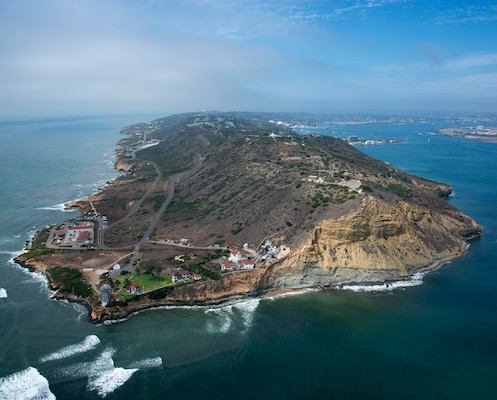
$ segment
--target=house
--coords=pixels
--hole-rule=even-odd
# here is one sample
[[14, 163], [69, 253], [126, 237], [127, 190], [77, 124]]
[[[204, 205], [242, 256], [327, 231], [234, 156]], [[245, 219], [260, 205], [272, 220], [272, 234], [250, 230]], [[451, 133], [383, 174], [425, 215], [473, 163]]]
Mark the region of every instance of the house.
[[255, 266], [255, 262], [252, 260], [243, 260], [241, 263], [241, 268], [246, 269], [253, 269]]
[[237, 263], [237, 264], [243, 261], [248, 259], [248, 257], [245, 252], [238, 250], [234, 250], [236, 251], [232, 251], [229, 256], [229, 261], [233, 263]]
[[196, 281], [201, 280], [202, 278], [200, 274], [196, 273], [194, 274], [193, 275], [193, 280]]
[[224, 271], [232, 271], [238, 269], [238, 264], [234, 262], [232, 262], [228, 259], [224, 259], [222, 264], [221, 265], [221, 270]]
[[132, 294], [136, 294], [140, 293], [141, 289], [140, 285], [136, 284], [138, 283], [131, 282], [127, 287], [127, 289], [128, 293]]
[[172, 273], [172, 281], [173, 283], [182, 282], [187, 279], [191, 279], [192, 277], [192, 273], [183, 269], [178, 269]]
[[275, 256], [279, 253], [279, 248], [275, 245], [273, 245], [271, 241], [267, 240], [262, 246], [262, 250], [268, 257], [265, 258], [271, 258]]

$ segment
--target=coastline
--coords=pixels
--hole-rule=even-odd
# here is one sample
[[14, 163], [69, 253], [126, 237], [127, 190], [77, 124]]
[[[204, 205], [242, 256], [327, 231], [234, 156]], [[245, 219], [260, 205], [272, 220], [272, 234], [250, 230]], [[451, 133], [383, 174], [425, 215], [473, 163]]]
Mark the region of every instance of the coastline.
[[[375, 259], [376, 263], [369, 264], [374, 274], [369, 276], [375, 282], [365, 281], [366, 277], [356, 273], [360, 267], [350, 267], [352, 274], [346, 282], [340, 282], [343, 276], [333, 283], [333, 279], [338, 275], [329, 275], [319, 283], [320, 277], [305, 284], [299, 279], [306, 274], [296, 268], [294, 272], [282, 271], [285, 281], [282, 287], [270, 279], [261, 280], [271, 267], [256, 267], [249, 279], [245, 279], [249, 274], [233, 276], [223, 275], [220, 281], [206, 280], [198, 283], [168, 287], [159, 294], [155, 293], [156, 300], [149, 296], [150, 291], [142, 293], [131, 299], [125, 296], [115, 302], [124, 304], [112, 304], [101, 306], [100, 302], [104, 303], [97, 283], [92, 283], [93, 295], [90, 300], [59, 290], [58, 282], [55, 282], [49, 271], [51, 267], [68, 266], [71, 264], [59, 263], [70, 258], [77, 258], [79, 248], [67, 249], [53, 246], [59, 258], [55, 257], [51, 263], [49, 256], [31, 260], [22, 254], [15, 258], [15, 262], [26, 268], [43, 273], [47, 277], [51, 289], [55, 291], [51, 297], [55, 299], [61, 299], [82, 304], [89, 310], [89, 318], [92, 323], [98, 323], [106, 321], [114, 321], [126, 318], [135, 313], [158, 307], [193, 306], [221, 306], [232, 301], [254, 298], [265, 298], [288, 295], [307, 290], [340, 290], [348, 286], [355, 286], [374, 287], [383, 285], [387, 288], [393, 288], [392, 284], [399, 275], [399, 282], [408, 282], [415, 273], [423, 273], [432, 271], [447, 263], [463, 256], [465, 252], [466, 242], [461, 243], [460, 249], [456, 251], [459, 242], [454, 242], [453, 247], [438, 252], [438, 256], [453, 251], [446, 258], [438, 258], [433, 254], [430, 259], [425, 258], [422, 262], [429, 262], [429, 264], [422, 266], [411, 261], [411, 266], [405, 265], [410, 261], [396, 262], [392, 267], [398, 267], [404, 271], [401, 275], [394, 274], [388, 276], [378, 268], [374, 267], [380, 264], [381, 260]], [[65, 206], [70, 209], [78, 208], [81, 216], [87, 217], [92, 211], [94, 216], [108, 215], [110, 220], [115, 219], [109, 226], [116, 225], [128, 217], [118, 217], [120, 212], [124, 216], [124, 209], [118, 210], [119, 203], [115, 202], [109, 205], [100, 205], [96, 203], [104, 197], [123, 198], [123, 194], [129, 189], [127, 178], [131, 176], [131, 171], [123, 169], [124, 165], [129, 166], [137, 165], [145, 162], [134, 159], [124, 159], [123, 148], [117, 148], [114, 163], [114, 169], [124, 172], [108, 182], [96, 192], [90, 194], [79, 199], [68, 202]], [[114, 245], [107, 243], [107, 247], [103, 242], [103, 234], [93, 252], [87, 252], [80, 256], [82, 260], [77, 267], [81, 270], [92, 259], [99, 257], [105, 251], [118, 253], [122, 249], [119, 244], [124, 242], [115, 241]], [[139, 205], [148, 194], [149, 189], [154, 188], [159, 183], [161, 174], [156, 165], [152, 162], [147, 161], [145, 165], [154, 165], [157, 176], [152, 182], [153, 173], [149, 173], [148, 179], [143, 182], [143, 197], [135, 197], [127, 198], [127, 206], [131, 212], [135, 202]], [[370, 217], [383, 213], [392, 217], [392, 221], [399, 216], [394, 212], [398, 206], [391, 205], [379, 212], [378, 207], [385, 205], [377, 200], [366, 203], [371, 205], [367, 215], [362, 215], [369, 225], [376, 223], [380, 227], [383, 222], [374, 220]], [[404, 228], [403, 220], [390, 222], [380, 234], [371, 236], [371, 240], [378, 238], [386, 239], [397, 236], [397, 229], [400, 233]], [[143, 227], [139, 226], [133, 234], [123, 235], [124, 240], [129, 240], [133, 245], [127, 246], [128, 250], [133, 247], [137, 249], [150, 238], [143, 234]], [[354, 233], [356, 228], [354, 215], [345, 213], [351, 217], [345, 228], [350, 230], [349, 239], [349, 244], [343, 246], [345, 252], [350, 251], [350, 244], [363, 242], [365, 238], [355, 238]], [[165, 180], [163, 190], [171, 197], [161, 205], [167, 207], [174, 194], [174, 184]], [[332, 268], [339, 269], [347, 264], [347, 259], [340, 261], [327, 261], [321, 268]], [[317, 256], [322, 257], [326, 252], [327, 248], [332, 247], [332, 242], [327, 242], [328, 239], [323, 237], [323, 249], [320, 254], [317, 248]], [[139, 274], [133, 268], [133, 261], [139, 250], [135, 250], [129, 264], [131, 268], [125, 271]], [[95, 263], [95, 273], [102, 278], [100, 264]], [[287, 272], [297, 278], [291, 283], [286, 281]], [[124, 231], [129, 232], [132, 226], [137, 224], [126, 223]], [[150, 231], [147, 235], [151, 234], [156, 225], [148, 221]], [[103, 233], [106, 228], [103, 222], [99, 221], [99, 226], [105, 227], [99, 233]], [[289, 229], [294, 223], [288, 221], [285, 229]], [[446, 231], [442, 233], [444, 241], [450, 232]], [[108, 271], [112, 270], [111, 263], [106, 266]], [[99, 212], [98, 214], [92, 202], [95, 202]], [[291, 264], [300, 268], [299, 262]], [[116, 263], [118, 258], [116, 255], [112, 262]], [[424, 215], [424, 209], [418, 213]], [[374, 228], [368, 225], [366, 230]], [[137, 241], [137, 237], [146, 239]], [[66, 259], [61, 254], [68, 254]], [[428, 221], [430, 227], [435, 225]], [[182, 233], [188, 236], [191, 232]], [[417, 228], [418, 220], [414, 220]], [[135, 186], [137, 181], [132, 181]], [[359, 259], [360, 253], [355, 260]], [[380, 256], [386, 254], [381, 252]], [[404, 188], [399, 183], [399, 187]]]
[[[117, 323], [126, 320], [132, 316], [149, 310], [175, 308], [195, 308], [222, 307], [230, 304], [257, 299], [261, 300], [268, 299], [274, 299], [306, 294], [310, 292], [352, 290], [357, 292], [366, 291], [385, 291], [413, 285], [405, 284], [412, 280], [415, 275], [419, 274], [423, 275], [427, 273], [432, 272], [453, 261], [464, 257], [470, 244], [463, 241], [461, 245], [461, 252], [433, 262], [413, 272], [408, 278], [393, 281], [389, 280], [370, 282], [348, 282], [343, 284], [339, 282], [321, 285], [281, 288], [271, 288], [250, 293], [221, 296], [211, 300], [196, 300], [184, 301], [165, 298], [160, 300], [152, 300], [147, 297], [134, 302], [130, 302], [125, 306], [104, 307], [100, 306], [92, 306], [88, 300], [83, 298], [59, 291], [48, 271], [49, 267], [45, 262], [24, 260], [23, 253], [13, 259], [15, 263], [31, 271], [42, 273], [47, 279], [50, 290], [55, 292], [49, 297], [54, 300], [63, 300], [83, 305], [88, 311], [88, 321], [94, 324], [109, 323]], [[422, 284], [421, 280], [414, 285]]]

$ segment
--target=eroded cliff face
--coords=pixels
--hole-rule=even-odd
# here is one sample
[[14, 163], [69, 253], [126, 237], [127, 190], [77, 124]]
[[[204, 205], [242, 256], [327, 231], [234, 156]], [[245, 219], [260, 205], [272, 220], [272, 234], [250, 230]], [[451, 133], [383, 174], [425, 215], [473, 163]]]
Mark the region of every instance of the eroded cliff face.
[[91, 322], [98, 323], [108, 320], [115, 320], [124, 318], [133, 313], [149, 308], [153, 308], [162, 306], [189, 305], [215, 305], [230, 301], [257, 295], [261, 280], [266, 273], [267, 268], [261, 268], [226, 274], [216, 281], [211, 280], [207, 281], [198, 282], [194, 285], [187, 285], [175, 287], [170, 293], [159, 299], [150, 299], [146, 296], [135, 302], [131, 302], [125, 307], [93, 307], [90, 314]]
[[130, 171], [133, 167], [135, 163], [131, 160], [129, 160], [121, 156], [118, 156], [114, 164], [114, 168], [119, 171]]
[[366, 197], [356, 211], [335, 220], [327, 220], [322, 222], [299, 248], [294, 249], [288, 257], [270, 268], [261, 284], [267, 287], [276, 288], [289, 287], [293, 288], [320, 285], [335, 285], [354, 282], [381, 282], [391, 280], [406, 279], [414, 272], [433, 267], [442, 262], [461, 256], [466, 246], [465, 240], [480, 233], [481, 229], [476, 222], [451, 207], [443, 214], [421, 207], [402, 202], [392, 205], [373, 197]]

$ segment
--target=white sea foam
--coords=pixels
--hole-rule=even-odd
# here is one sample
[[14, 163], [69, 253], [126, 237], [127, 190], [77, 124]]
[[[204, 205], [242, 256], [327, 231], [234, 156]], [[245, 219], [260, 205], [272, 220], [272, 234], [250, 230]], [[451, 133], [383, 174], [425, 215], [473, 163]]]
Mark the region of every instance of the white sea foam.
[[96, 390], [101, 397], [105, 397], [109, 394], [113, 392], [119, 387], [123, 385], [138, 369], [126, 369], [119, 367], [107, 371], [95, 377], [89, 377], [88, 388], [90, 390]]
[[65, 206], [66, 203], [61, 203], [55, 205], [43, 207], [38, 207], [37, 209], [41, 210], [60, 211], [69, 212], [73, 212], [75, 211], [71, 209], [67, 209]]
[[26, 370], [21, 371], [0, 379], [0, 398], [4, 400], [53, 400], [57, 397], [50, 391], [48, 380], [35, 368], [29, 366]]
[[45, 293], [47, 293], [50, 297], [53, 293], [49, 286], [49, 282], [47, 278], [42, 272], [32, 271], [27, 268], [25, 268], [16, 263], [13, 258], [8, 261], [12, 266], [18, 269], [26, 275], [29, 276], [29, 280], [26, 282], [30, 283], [34, 281], [40, 284], [40, 290]]
[[[26, 231], [26, 236], [25, 236], [27, 240], [31, 241], [36, 235], [38, 231], [38, 228], [35, 226], [33, 226], [27, 233]], [[22, 252], [25, 250], [23, 249], [21, 252]]]
[[255, 312], [260, 302], [260, 299], [256, 298], [237, 303], [232, 306], [242, 313], [243, 325], [245, 329], [241, 332], [246, 332], [252, 325]]
[[423, 282], [423, 273], [416, 273], [412, 275], [410, 280], [396, 281], [382, 284], [364, 285], [345, 285], [341, 288], [344, 290], [348, 290], [356, 292], [371, 292], [390, 291], [401, 288], [417, 286], [421, 285]]
[[50, 297], [54, 292], [50, 289], [49, 282], [47, 278], [43, 273], [36, 271], [32, 271], [19, 265], [13, 261], [12, 262], [16, 268], [17, 268], [29, 277], [29, 280], [25, 281], [28, 283], [34, 282], [39, 283], [41, 293], [46, 293]]
[[65, 368], [59, 372], [64, 376], [77, 377], [88, 377], [87, 389], [97, 391], [99, 396], [104, 397], [111, 393], [124, 384], [138, 369], [134, 368], [127, 369], [120, 367], [115, 367], [112, 357], [115, 353], [115, 349], [107, 348], [95, 361], [76, 364]]
[[93, 349], [100, 343], [100, 339], [95, 335], [89, 335], [81, 342], [77, 344], [67, 346], [63, 348], [58, 351], [43, 357], [40, 360], [43, 364], [44, 362], [58, 360], [89, 351]]
[[162, 366], [163, 362], [162, 358], [160, 357], [153, 357], [155, 358], [151, 358], [137, 361], [132, 363], [130, 366], [132, 368], [144, 369], [149, 368], [156, 368]]
[[312, 292], [317, 292], [321, 290], [322, 289], [314, 288], [303, 288], [305, 289], [294, 290], [273, 295], [265, 297], [265, 299], [271, 300], [275, 300], [277, 299], [291, 297], [306, 294]]
[[14, 262], [14, 258], [21, 254], [24, 251], [22, 250], [18, 251], [0, 251], [0, 254], [5, 254], [10, 256], [8, 262], [9, 264], [14, 265], [14, 264], [16, 265], [18, 264]]
[[6, 289], [2, 288], [0, 288], [0, 298], [6, 298], [8, 297]]
[[225, 306], [207, 309], [204, 313], [210, 317], [206, 323], [206, 328], [208, 332], [215, 333], [226, 333], [231, 330], [235, 321], [239, 320], [243, 328], [240, 333], [244, 333], [252, 326], [254, 314], [261, 300], [255, 297], [254, 299], [236, 302]]
[[232, 305], [228, 305], [223, 307], [215, 308], [211, 308], [205, 311], [205, 314], [211, 316], [207, 323], [206, 327], [208, 332], [215, 333], [226, 333], [230, 330], [233, 320], [233, 312]]

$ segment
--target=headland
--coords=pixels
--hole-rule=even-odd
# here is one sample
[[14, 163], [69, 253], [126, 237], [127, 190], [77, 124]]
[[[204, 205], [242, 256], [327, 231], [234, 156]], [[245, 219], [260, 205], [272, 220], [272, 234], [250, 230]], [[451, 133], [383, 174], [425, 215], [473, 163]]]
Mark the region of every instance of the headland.
[[446, 202], [451, 186], [410, 175], [389, 164], [369, 157], [341, 139], [324, 136], [299, 136], [290, 125], [276, 122], [268, 114], [204, 112], [177, 115], [126, 127], [122, 131], [124, 138], [118, 142], [115, 167], [124, 173], [100, 192], [66, 205], [80, 209], [80, 216], [38, 232], [16, 262], [47, 274], [56, 297], [80, 302], [89, 308], [92, 322], [120, 319], [143, 309], [167, 305], [208, 305], [280, 291], [301, 290], [305, 288], [332, 288], [354, 283], [370, 284], [412, 279], [412, 275], [463, 255], [468, 242], [481, 234], [480, 225]]

